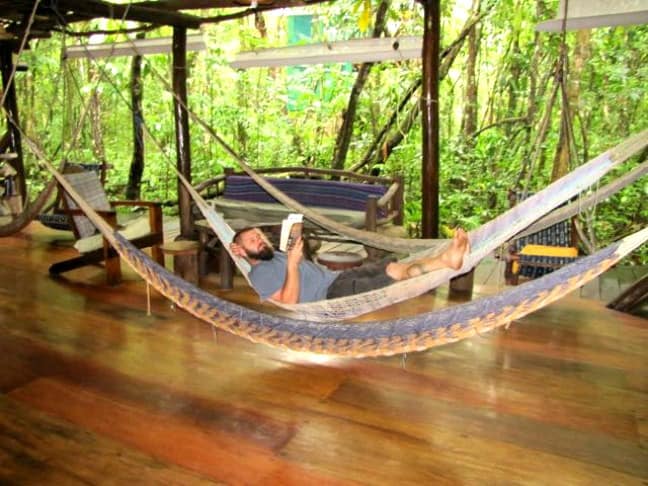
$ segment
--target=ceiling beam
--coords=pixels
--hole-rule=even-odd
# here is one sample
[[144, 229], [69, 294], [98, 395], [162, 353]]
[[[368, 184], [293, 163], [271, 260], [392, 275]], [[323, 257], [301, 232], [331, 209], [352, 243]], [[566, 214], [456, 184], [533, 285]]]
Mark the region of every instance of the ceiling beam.
[[119, 19], [164, 25], [170, 25], [194, 29], [200, 28], [201, 19], [194, 16], [148, 6], [141, 6], [138, 4], [114, 4], [98, 0], [87, 0], [83, 1], [73, 0], [58, 0], [57, 5], [59, 12], [63, 15], [77, 15], [91, 17], [100, 17], [121, 20]]
[[260, 7], [283, 8], [302, 7], [325, 2], [330, 0], [258, 0], [256, 3], [251, 0], [152, 0], [138, 3], [138, 5], [173, 11], [182, 10], [210, 9], [221, 8], [242, 8], [249, 7], [254, 3]]

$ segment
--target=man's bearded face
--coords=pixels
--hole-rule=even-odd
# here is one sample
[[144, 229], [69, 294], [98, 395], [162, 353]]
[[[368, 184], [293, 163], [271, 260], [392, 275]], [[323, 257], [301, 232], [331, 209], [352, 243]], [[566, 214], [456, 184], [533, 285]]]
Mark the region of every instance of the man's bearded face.
[[274, 255], [273, 248], [269, 245], [267, 243], [265, 239], [258, 230], [245, 232], [241, 236], [240, 244], [245, 251], [248, 258], [256, 260], [263, 260], [267, 261], [272, 259]]
[[274, 257], [274, 253], [273, 249], [266, 245], [265, 247], [259, 250], [253, 251], [246, 249], [246, 253], [249, 258], [257, 260], [262, 260], [266, 261], [270, 260]]

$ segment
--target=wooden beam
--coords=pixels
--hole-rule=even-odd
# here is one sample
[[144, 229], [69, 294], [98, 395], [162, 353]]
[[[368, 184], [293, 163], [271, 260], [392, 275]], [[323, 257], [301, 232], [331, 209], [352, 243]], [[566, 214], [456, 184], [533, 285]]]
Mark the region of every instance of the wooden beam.
[[422, 238], [437, 238], [439, 221], [439, 78], [440, 14], [440, 0], [420, 0], [424, 10], [423, 61], [422, 91], [421, 102], [422, 126], [422, 148], [423, 152], [422, 165]]
[[623, 312], [631, 312], [645, 302], [648, 301], [648, 273], [624, 291], [607, 305], [608, 308]]
[[4, 108], [7, 114], [7, 123], [10, 143], [9, 144], [10, 150], [16, 154], [16, 158], [12, 160], [11, 164], [17, 172], [18, 186], [19, 193], [23, 201], [26, 201], [27, 193], [22, 151], [21, 135], [19, 128], [19, 118], [15, 87], [15, 79], [9, 84], [11, 74], [13, 66], [12, 51], [13, 53], [13, 43], [8, 42], [0, 43], [0, 68], [2, 72], [2, 83], [3, 89], [6, 93], [4, 104]]
[[57, 10], [62, 14], [69, 15], [79, 14], [83, 16], [94, 17], [100, 17], [120, 20], [121, 19], [156, 24], [177, 26], [185, 28], [199, 28], [201, 23], [201, 19], [197, 17], [181, 13], [161, 9], [148, 6], [144, 7], [137, 4], [114, 4], [98, 0], [86, 0], [82, 2], [75, 0], [58, 0]]
[[[137, 3], [141, 6], [154, 7], [158, 9], [170, 10], [174, 11], [183, 10], [211, 9], [218, 8], [242, 8], [251, 6], [253, 2], [249, 0], [162, 0], [160, 1], [150, 1]], [[260, 0], [256, 3], [260, 6], [278, 8], [302, 7], [334, 0], [314, 0], [310, 1], [298, 0]]]
[[[186, 29], [179, 27], [175, 27], [173, 33], [173, 70], [172, 74], [173, 78], [174, 102], [174, 111], [176, 138], [177, 167], [187, 180], [191, 183], [191, 157], [190, 150], [189, 117], [186, 109], [187, 103], [187, 89], [186, 42], [187, 38]], [[191, 238], [193, 231], [193, 220], [191, 212], [191, 197], [178, 178], [178, 199], [180, 218], [180, 235], [185, 238]]]

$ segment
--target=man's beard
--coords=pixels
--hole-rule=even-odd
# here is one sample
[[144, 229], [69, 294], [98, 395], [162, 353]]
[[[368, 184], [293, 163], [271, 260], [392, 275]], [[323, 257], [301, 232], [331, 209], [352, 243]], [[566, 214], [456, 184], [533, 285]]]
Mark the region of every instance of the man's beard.
[[268, 261], [272, 259], [274, 255], [274, 250], [270, 247], [266, 246], [261, 250], [256, 252], [246, 251], [248, 257], [252, 259], [257, 260]]

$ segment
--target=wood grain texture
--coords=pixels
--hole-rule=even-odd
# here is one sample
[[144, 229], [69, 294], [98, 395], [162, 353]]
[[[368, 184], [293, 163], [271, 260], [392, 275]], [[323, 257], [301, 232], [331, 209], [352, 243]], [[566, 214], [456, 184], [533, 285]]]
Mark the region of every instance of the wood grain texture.
[[[151, 300], [152, 315], [146, 315], [146, 285], [125, 269], [125, 282], [117, 287], [106, 287], [102, 268], [81, 269], [60, 280], [47, 276], [48, 264], [65, 257], [71, 249], [51, 243], [62, 235], [33, 224], [25, 231], [0, 243], [0, 484], [144, 483], [149, 484], [545, 484], [557, 481], [566, 484], [644, 484], [648, 479], [648, 337], [647, 320], [605, 309], [604, 303], [572, 296], [494, 332], [406, 357], [353, 360], [274, 350], [215, 330], [170, 305], [167, 300], [153, 293]], [[446, 287], [367, 318], [401, 315], [451, 305]], [[265, 309], [256, 298], [237, 278], [235, 290], [218, 295]], [[477, 282], [475, 296], [497, 291], [484, 282]], [[217, 287], [217, 275], [202, 281], [209, 288]], [[490, 268], [480, 274], [492, 281]]]

